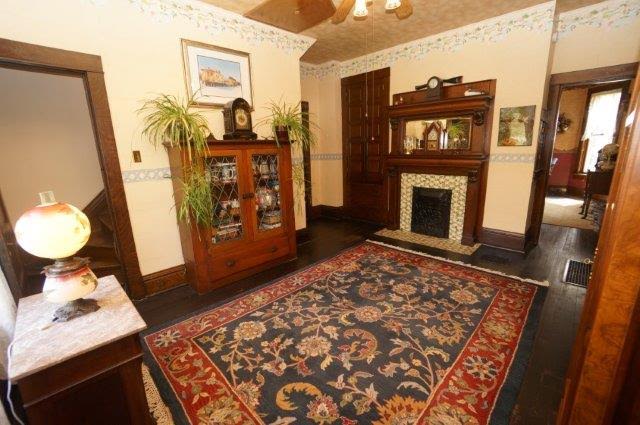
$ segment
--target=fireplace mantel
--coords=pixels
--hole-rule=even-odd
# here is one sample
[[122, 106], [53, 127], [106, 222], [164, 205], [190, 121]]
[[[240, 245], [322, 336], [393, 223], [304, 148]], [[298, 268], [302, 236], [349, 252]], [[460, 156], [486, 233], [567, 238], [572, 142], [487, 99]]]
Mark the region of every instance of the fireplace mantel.
[[408, 156], [388, 156], [386, 164], [387, 185], [389, 196], [389, 219], [387, 224], [389, 229], [396, 230], [400, 228], [400, 194], [401, 174], [406, 173], [463, 176], [467, 176], [467, 185], [463, 228], [461, 242], [466, 245], [471, 245], [476, 242], [482, 228], [486, 179], [486, 161], [470, 159], [440, 159], [412, 158]]
[[[424, 90], [393, 95], [394, 103], [388, 110], [392, 132], [392, 149], [385, 162], [386, 177], [385, 186], [389, 202], [388, 227], [393, 230], [400, 228], [401, 202], [401, 174], [422, 174], [466, 177], [466, 197], [461, 242], [466, 245], [472, 245], [478, 240], [482, 230], [492, 121], [493, 117], [493, 100], [496, 84], [494, 79], [445, 87], [443, 99], [431, 102], [425, 101]], [[452, 147], [445, 142], [452, 137], [453, 130], [448, 130], [447, 136], [441, 136], [435, 148], [433, 144], [428, 145], [427, 132], [433, 127], [427, 123], [439, 120], [443, 123], [441, 128], [457, 126], [459, 122], [466, 122], [466, 148]], [[410, 123], [417, 121], [426, 127], [423, 140], [417, 140], [419, 147], [407, 149], [405, 141]], [[483, 92], [474, 96], [463, 96], [468, 89]]]

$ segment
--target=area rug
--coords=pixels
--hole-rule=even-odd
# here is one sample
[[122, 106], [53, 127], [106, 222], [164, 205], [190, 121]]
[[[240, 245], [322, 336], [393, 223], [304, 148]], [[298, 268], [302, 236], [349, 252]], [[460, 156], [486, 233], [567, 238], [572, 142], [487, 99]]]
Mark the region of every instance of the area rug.
[[592, 217], [588, 216], [585, 220], [580, 213], [583, 200], [575, 198], [565, 197], [546, 197], [543, 218], [543, 223], [560, 226], [587, 229], [593, 229], [593, 224]]
[[479, 424], [508, 422], [525, 371], [546, 290], [544, 286], [379, 244], [366, 242], [231, 301], [144, 335], [145, 360], [176, 423], [207, 424], [377, 424]]
[[412, 243], [425, 246], [449, 251], [465, 255], [472, 255], [480, 246], [480, 244], [475, 244], [472, 246], [467, 246], [450, 239], [433, 237], [412, 232], [400, 230], [383, 229], [375, 233], [375, 235], [388, 238]]

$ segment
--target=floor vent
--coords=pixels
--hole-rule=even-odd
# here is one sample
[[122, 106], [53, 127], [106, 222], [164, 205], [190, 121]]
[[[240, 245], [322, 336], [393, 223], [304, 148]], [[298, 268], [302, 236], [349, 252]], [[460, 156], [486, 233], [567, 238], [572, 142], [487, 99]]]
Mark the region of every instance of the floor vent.
[[563, 280], [564, 283], [568, 283], [573, 284], [584, 287], [587, 287], [592, 268], [592, 264], [591, 260], [580, 261], [572, 260], [568, 260], [565, 269]]

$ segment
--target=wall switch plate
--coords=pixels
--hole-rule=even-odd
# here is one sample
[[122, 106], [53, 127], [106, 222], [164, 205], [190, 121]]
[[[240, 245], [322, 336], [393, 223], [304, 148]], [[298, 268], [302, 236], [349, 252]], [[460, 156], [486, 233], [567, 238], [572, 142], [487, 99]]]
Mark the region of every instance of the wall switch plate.
[[134, 162], [139, 163], [142, 161], [141, 156], [141, 152], [138, 150], [134, 150], [133, 152], [132, 150], [133, 158]]

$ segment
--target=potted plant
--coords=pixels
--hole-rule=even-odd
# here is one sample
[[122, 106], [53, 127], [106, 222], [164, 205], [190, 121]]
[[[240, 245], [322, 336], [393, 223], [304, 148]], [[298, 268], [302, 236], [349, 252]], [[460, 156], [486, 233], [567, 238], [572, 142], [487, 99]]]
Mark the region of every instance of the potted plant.
[[318, 127], [315, 123], [311, 121], [308, 113], [301, 111], [300, 102], [294, 105], [290, 105], [285, 102], [279, 103], [271, 101], [267, 107], [271, 115], [258, 122], [269, 126], [277, 143], [284, 140], [289, 140], [293, 143], [299, 143], [303, 149], [314, 147], [316, 142], [315, 134], [310, 129]]
[[197, 225], [210, 226], [215, 219], [211, 193], [211, 187], [204, 170], [202, 158], [208, 149], [207, 137], [210, 132], [206, 119], [199, 112], [192, 110], [195, 105], [193, 98], [183, 100], [171, 95], [161, 94], [155, 98], [144, 101], [143, 105], [137, 112], [143, 116], [143, 126], [142, 135], [147, 137], [156, 148], [161, 145], [177, 147], [183, 151], [183, 166], [185, 170], [185, 178], [182, 182], [183, 197], [177, 211], [179, 219], [190, 224], [193, 219]]

